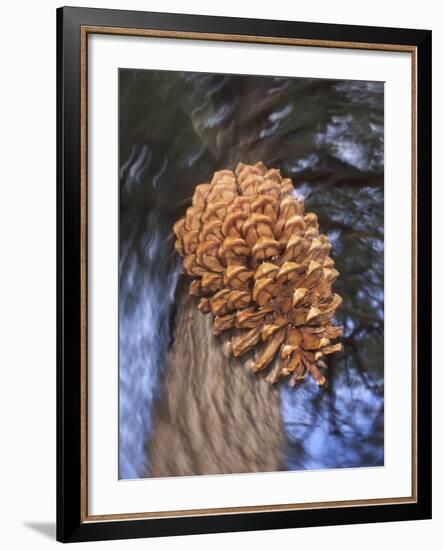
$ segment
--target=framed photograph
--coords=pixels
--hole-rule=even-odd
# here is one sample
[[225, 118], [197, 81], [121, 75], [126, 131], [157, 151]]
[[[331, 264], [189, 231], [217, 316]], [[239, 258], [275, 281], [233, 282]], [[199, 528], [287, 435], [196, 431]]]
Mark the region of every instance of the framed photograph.
[[421, 519], [431, 518], [431, 31], [78, 8], [60, 8], [57, 13], [58, 133], [58, 456], [57, 539], [63, 542]]

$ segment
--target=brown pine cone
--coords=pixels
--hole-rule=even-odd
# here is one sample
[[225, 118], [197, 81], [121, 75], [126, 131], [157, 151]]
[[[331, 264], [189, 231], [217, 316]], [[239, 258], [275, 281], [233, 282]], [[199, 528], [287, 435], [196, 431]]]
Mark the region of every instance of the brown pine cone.
[[325, 368], [324, 357], [342, 349], [342, 344], [330, 342], [342, 335], [342, 328], [331, 324], [335, 313], [342, 300], [340, 296], [332, 292], [332, 285], [339, 274], [334, 268], [334, 262], [329, 255], [331, 247], [327, 237], [319, 232], [317, 216], [313, 213], [305, 214], [303, 198], [295, 194], [292, 180], [281, 176], [279, 170], [266, 168], [261, 161], [253, 165], [238, 164], [235, 173], [229, 170], [215, 172], [211, 182], [198, 185], [195, 189], [191, 205], [184, 216], [174, 226], [177, 252], [184, 257], [183, 266], [185, 274], [192, 278], [190, 293], [200, 298], [197, 308], [203, 313], [213, 313], [215, 335], [232, 328], [232, 354], [239, 356], [260, 345], [260, 352], [252, 366], [254, 371], [260, 371], [275, 363], [267, 379], [272, 383], [289, 376], [289, 384], [296, 385], [309, 372], [320, 386], [327, 381], [318, 368]]

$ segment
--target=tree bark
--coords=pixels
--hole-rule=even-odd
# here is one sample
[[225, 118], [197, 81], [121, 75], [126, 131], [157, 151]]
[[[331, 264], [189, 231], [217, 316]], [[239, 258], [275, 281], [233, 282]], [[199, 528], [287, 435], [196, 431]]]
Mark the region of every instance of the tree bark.
[[167, 360], [162, 391], [154, 409], [152, 437], [147, 449], [149, 466], [148, 475], [152, 477], [275, 471], [283, 469], [283, 447], [285, 438], [281, 418], [279, 389], [266, 381], [263, 376], [254, 374], [248, 367], [244, 358], [236, 359], [229, 354], [227, 337], [213, 335], [213, 321], [210, 315], [201, 314], [186, 289], [182, 288], [179, 298], [174, 341]]

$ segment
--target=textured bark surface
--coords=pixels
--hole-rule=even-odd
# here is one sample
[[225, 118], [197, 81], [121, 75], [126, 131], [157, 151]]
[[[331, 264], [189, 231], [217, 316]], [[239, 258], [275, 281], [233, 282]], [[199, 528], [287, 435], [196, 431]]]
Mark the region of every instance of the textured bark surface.
[[280, 396], [278, 387], [270, 385], [262, 376], [257, 376], [245, 364], [248, 358], [235, 359], [226, 352], [227, 341], [225, 337], [213, 335], [213, 322], [211, 316], [201, 314], [186, 289], [181, 289], [176, 320], [175, 339], [169, 355], [162, 392], [154, 410], [152, 439], [148, 446], [149, 475], [153, 477], [274, 471], [283, 470], [283, 455], [284, 435], [280, 411]]

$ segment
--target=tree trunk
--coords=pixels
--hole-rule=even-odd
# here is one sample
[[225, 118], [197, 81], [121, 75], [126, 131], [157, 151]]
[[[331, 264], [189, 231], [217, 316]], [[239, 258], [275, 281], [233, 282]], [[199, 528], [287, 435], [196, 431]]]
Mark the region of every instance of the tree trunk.
[[236, 359], [227, 352], [227, 337], [213, 335], [213, 321], [210, 315], [203, 315], [197, 309], [193, 298], [188, 295], [187, 289], [181, 288], [176, 319], [175, 339], [168, 357], [162, 392], [154, 408], [152, 437], [148, 447], [149, 477], [276, 471], [283, 469], [283, 455], [284, 435], [280, 411], [280, 396], [278, 387], [270, 385], [262, 376], [254, 374], [247, 366], [244, 358]]

